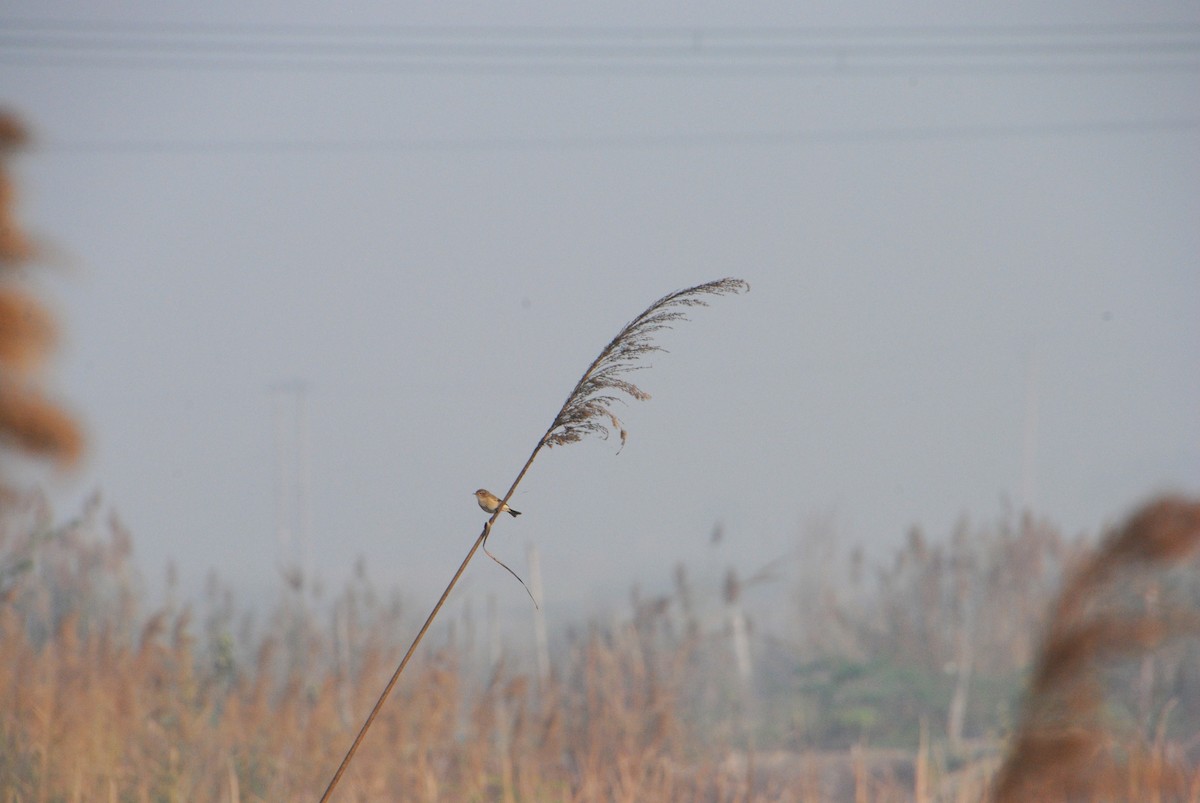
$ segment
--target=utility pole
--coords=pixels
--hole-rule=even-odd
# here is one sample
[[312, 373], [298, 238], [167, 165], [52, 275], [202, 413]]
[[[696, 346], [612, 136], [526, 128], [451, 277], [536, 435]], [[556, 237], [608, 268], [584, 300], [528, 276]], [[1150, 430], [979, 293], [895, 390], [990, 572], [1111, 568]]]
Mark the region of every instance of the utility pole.
[[1036, 501], [1036, 476], [1040, 365], [1040, 359], [1035, 345], [1027, 356], [1025, 382], [1025, 405], [1023, 427], [1020, 500], [1019, 515], [1031, 515]]
[[308, 383], [300, 379], [291, 379], [271, 384], [270, 389], [275, 447], [275, 525], [279, 566], [289, 587], [300, 592], [306, 583], [311, 583], [312, 563], [310, 492], [311, 488], [310, 450], [307, 408]]
[[549, 677], [550, 671], [547, 630], [544, 606], [544, 596], [538, 548], [533, 544], [528, 544], [527, 551], [531, 592], [539, 602], [533, 609], [533, 618], [535, 645], [535, 653], [540, 693]]

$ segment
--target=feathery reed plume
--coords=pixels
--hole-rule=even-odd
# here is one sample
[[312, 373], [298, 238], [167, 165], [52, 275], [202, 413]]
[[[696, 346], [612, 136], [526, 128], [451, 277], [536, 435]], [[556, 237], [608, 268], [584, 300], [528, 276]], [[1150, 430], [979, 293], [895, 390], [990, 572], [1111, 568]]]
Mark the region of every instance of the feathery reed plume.
[[0, 365], [20, 371], [28, 371], [42, 362], [54, 341], [55, 330], [53, 318], [36, 299], [23, 292], [0, 288]]
[[1019, 729], [996, 779], [995, 798], [999, 803], [1039, 799], [1118, 799], [1124, 796], [1138, 768], [1121, 759], [1105, 713], [1102, 671], [1115, 661], [1154, 648], [1169, 638], [1200, 633], [1200, 615], [1189, 605], [1165, 605], [1157, 609], [1131, 609], [1119, 583], [1138, 573], [1153, 577], [1200, 548], [1200, 502], [1167, 497], [1153, 501], [1136, 512], [1124, 526], [1107, 538], [1098, 551], [1069, 579], [1056, 604], [1032, 674]]
[[550, 426], [542, 436], [470, 549], [416, 636], [369, 714], [320, 799], [324, 803], [329, 799], [364, 737], [418, 646], [476, 552], [485, 544], [491, 529], [542, 448], [575, 443], [591, 433], [607, 437], [613, 427], [618, 431], [623, 445], [628, 434], [610, 407], [624, 393], [637, 400], [648, 400], [650, 396], [623, 376], [642, 367], [636, 363], [641, 357], [663, 349], [652, 342], [653, 335], [686, 318], [687, 307], [707, 306], [706, 297], [734, 294], [749, 291], [749, 283], [735, 278], [726, 278], [670, 293], [659, 299], [628, 323], [589, 366], [575, 386]]
[[610, 425], [618, 431], [623, 447], [628, 434], [610, 406], [620, 398], [614, 394], [620, 392], [640, 401], [648, 400], [650, 395], [623, 377], [630, 372], [646, 367], [636, 363], [645, 355], [664, 350], [653, 342], [652, 335], [686, 318], [686, 308], [708, 305], [705, 296], [733, 294], [749, 290], [749, 284], [739, 279], [726, 278], [665, 295], [626, 325], [605, 347], [584, 373], [567, 399], [541, 443], [549, 447], [574, 443], [593, 433], [607, 438], [611, 432]]
[[32, 389], [15, 387], [10, 377], [5, 377], [0, 384], [0, 439], [29, 453], [49, 455], [70, 461], [75, 459], [82, 451], [82, 437], [73, 419]]
[[[33, 249], [29, 239], [16, 223], [11, 213], [11, 209], [15, 201], [15, 192], [11, 181], [6, 172], [0, 169], [0, 267], [4, 267], [8, 264], [18, 264], [27, 260], [33, 255]], [[0, 110], [0, 159], [4, 159], [27, 143], [29, 138], [26, 128], [15, 115]]]
[[[614, 403], [621, 400], [617, 393], [623, 393], [638, 401], [650, 400], [650, 395], [623, 376], [648, 366], [636, 364], [643, 356], [665, 350], [653, 342], [652, 336], [677, 321], [686, 320], [686, 308], [709, 305], [704, 296], [738, 293], [749, 289], [748, 283], [739, 279], [725, 278], [665, 295], [632, 320], [610, 341], [582, 375], [501, 504], [502, 509], [540, 449], [578, 442], [588, 435], [595, 434], [607, 439], [614, 428], [618, 432], [622, 449], [629, 434], [611, 408]], [[519, 581], [537, 607], [537, 602], [522, 579], [487, 549], [487, 531], [483, 536], [484, 553]]]
[[[79, 428], [71, 416], [49, 401], [37, 388], [36, 375], [55, 338], [53, 317], [33, 297], [9, 286], [13, 280], [6, 270], [0, 276], [6, 286], [0, 286], [0, 445], [70, 463], [82, 453], [83, 439]], [[0, 269], [18, 266], [30, 259], [35, 252], [16, 220], [13, 211], [15, 192], [5, 169], [8, 157], [29, 140], [25, 128], [15, 116], [0, 111]]]

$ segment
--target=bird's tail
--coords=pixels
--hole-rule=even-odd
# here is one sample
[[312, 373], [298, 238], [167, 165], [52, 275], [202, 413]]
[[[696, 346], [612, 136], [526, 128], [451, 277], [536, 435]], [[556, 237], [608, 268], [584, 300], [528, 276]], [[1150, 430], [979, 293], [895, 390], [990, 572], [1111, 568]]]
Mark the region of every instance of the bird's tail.
[[508, 512], [514, 517], [521, 515], [521, 513], [509, 507], [508, 509], [507, 507], [507, 512]]

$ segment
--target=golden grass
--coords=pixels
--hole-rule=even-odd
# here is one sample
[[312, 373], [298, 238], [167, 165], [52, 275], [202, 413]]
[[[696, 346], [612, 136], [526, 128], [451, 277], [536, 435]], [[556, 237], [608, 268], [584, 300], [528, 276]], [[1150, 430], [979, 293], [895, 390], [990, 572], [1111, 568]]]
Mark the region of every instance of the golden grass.
[[[75, 522], [55, 529], [45, 502], [31, 496], [0, 514], [0, 788], [0, 801], [177, 800], [247, 801], [316, 800], [328, 779], [327, 774], [398, 657], [407, 626], [398, 607], [361, 574], [320, 612], [311, 601], [286, 588], [272, 614], [258, 627], [239, 624], [239, 613], [214, 580], [202, 617], [183, 606], [141, 612], [128, 534], [93, 502]], [[732, 654], [725, 637], [679, 619], [683, 605], [651, 599], [631, 619], [584, 626], [560, 644], [549, 678], [535, 678], [520, 668], [533, 662], [504, 659], [481, 668], [482, 647], [462, 632], [434, 634], [434, 647], [416, 660], [337, 790], [336, 800], [795, 801], [987, 801], [999, 758], [993, 745], [962, 756], [949, 747], [937, 722], [929, 720], [911, 747], [830, 749], [763, 735], [752, 750], [740, 736], [739, 710], [718, 700], [736, 698]], [[1194, 767], [1195, 745], [1171, 727], [1184, 700], [1156, 708], [1150, 731], [1128, 734], [1106, 722], [1103, 731], [1062, 727], [1048, 735], [1025, 729], [1013, 747], [1036, 772], [1059, 773], [1100, 747], [1121, 761], [1082, 765], [1101, 786], [1052, 788], [1080, 799], [1197, 800], [1200, 778]], [[1074, 650], [1142, 650], [1153, 630], [1086, 635]], [[1061, 686], [1063, 675], [1036, 670], [1034, 688]], [[1078, 576], [1094, 578], [1096, 561], [1111, 561], [1109, 550], [1083, 564]], [[1155, 610], [1166, 615], [1176, 600], [1165, 583]], [[1070, 602], [1065, 607], [1095, 615], [1108, 607]], [[1183, 554], [1170, 538], [1152, 556]], [[1067, 585], [1062, 599], [1075, 601], [1075, 584]], [[1123, 605], [1142, 597], [1118, 593]], [[774, 696], [771, 705], [786, 706], [789, 698]]]

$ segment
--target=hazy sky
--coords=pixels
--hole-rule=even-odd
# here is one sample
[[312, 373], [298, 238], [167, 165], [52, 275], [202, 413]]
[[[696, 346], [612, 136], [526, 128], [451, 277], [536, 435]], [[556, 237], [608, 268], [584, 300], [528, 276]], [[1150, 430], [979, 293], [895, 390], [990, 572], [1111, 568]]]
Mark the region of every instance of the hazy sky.
[[[700, 559], [747, 569], [792, 549], [809, 522], [830, 519], [847, 544], [894, 545], [912, 524], [943, 537], [959, 517], [990, 523], [1024, 501], [1073, 533], [1113, 521], [1149, 493], [1200, 488], [1200, 10], [1195, 3], [856, 4], [504, 4], [351, 4], [336, 16], [322, 4], [156, 4], [10, 1], [0, 16], [0, 102], [24, 116], [39, 145], [15, 161], [23, 223], [62, 252], [71, 269], [31, 275], [66, 326], [55, 385], [85, 419], [92, 440], [85, 469], [58, 486], [64, 519], [96, 487], [132, 530], [137, 554], [153, 578], [172, 557], [189, 585], [213, 569], [238, 589], [276, 585], [276, 447], [271, 386], [297, 378], [307, 383], [312, 557], [326, 583], [339, 585], [360, 555], [378, 584], [399, 586], [425, 609], [480, 529], [475, 488], [504, 491], [585, 366], [626, 321], [665, 292], [729, 275], [751, 282], [749, 295], [721, 299], [661, 339], [668, 350], [635, 378], [655, 398], [624, 409], [629, 444], [595, 441], [543, 453], [512, 501], [526, 515], [500, 522], [492, 549], [521, 571], [529, 542], [540, 546], [549, 611], [667, 582], [674, 561]], [[467, 574], [468, 591], [525, 600], [501, 569], [481, 561]], [[719, 551], [707, 546], [715, 523], [726, 533]]]

